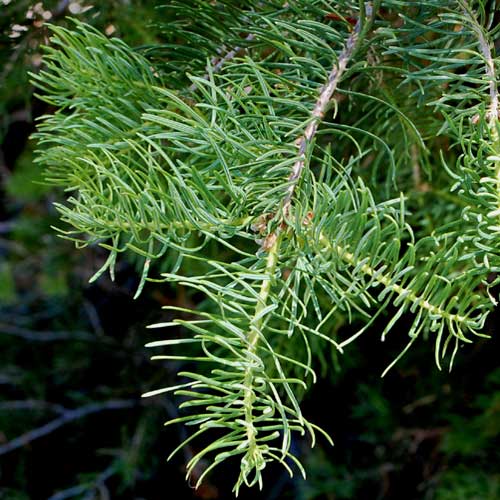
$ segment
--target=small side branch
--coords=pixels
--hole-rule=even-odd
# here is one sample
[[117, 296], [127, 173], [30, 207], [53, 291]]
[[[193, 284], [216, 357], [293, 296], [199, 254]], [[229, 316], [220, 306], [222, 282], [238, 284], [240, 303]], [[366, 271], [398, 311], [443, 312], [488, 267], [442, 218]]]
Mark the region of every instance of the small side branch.
[[[411, 302], [431, 315], [443, 318], [450, 324], [467, 324], [467, 317], [459, 314], [450, 313], [440, 306], [436, 306], [424, 298], [419, 296], [409, 288], [406, 288], [394, 282], [392, 277], [376, 269], [365, 263], [359, 267], [360, 271], [364, 274], [374, 279], [380, 285], [390, 290], [399, 296], [404, 297], [405, 302]], [[320, 234], [319, 241], [323, 247], [341, 257], [344, 261], [354, 268], [359, 265], [358, 260], [355, 255], [338, 245], [330, 242], [324, 234]], [[341, 348], [345, 347], [359, 336], [359, 332], [353, 336], [339, 344]], [[465, 341], [466, 339], [460, 336], [461, 340]]]
[[129, 408], [136, 406], [141, 403], [134, 400], [112, 400], [101, 403], [90, 404], [73, 410], [67, 410], [59, 417], [51, 421], [44, 425], [23, 434], [0, 446], [0, 456], [24, 446], [35, 440], [51, 433], [69, 422], [82, 418], [94, 413], [109, 410], [115, 410]]
[[[224, 64], [229, 61], [233, 59], [237, 54], [245, 49], [241, 47], [236, 46], [221, 58], [213, 58], [211, 62], [213, 66], [213, 72], [219, 72]], [[251, 41], [256, 37], [251, 33], [245, 37], [245, 41]]]
[[489, 82], [490, 104], [488, 112], [488, 120], [490, 127], [496, 135], [496, 122], [498, 121], [499, 109], [499, 102], [497, 78], [494, 60], [491, 51], [490, 44], [485, 34], [484, 28], [479, 23], [474, 13], [469, 4], [466, 0], [462, 0], [460, 3], [465, 14], [469, 17], [472, 28], [477, 35], [480, 48], [485, 61], [485, 67]]
[[489, 44], [482, 29], [478, 29], [477, 32], [482, 53], [485, 59], [486, 68], [486, 72], [489, 79], [490, 105], [488, 115], [490, 127], [495, 127], [498, 120], [499, 107], [498, 88], [494, 62]]
[[[487, 33], [478, 21], [477, 17], [467, 1], [468, 0], [461, 0], [460, 3], [465, 14], [469, 17], [472, 29], [476, 33], [485, 64], [485, 71], [489, 81], [489, 86], [490, 102], [486, 117], [491, 138], [492, 147], [497, 158], [500, 152], [500, 140], [498, 132], [499, 110], [499, 102], [497, 78], [495, 67], [495, 62], [491, 52], [490, 43], [487, 37]], [[494, 178], [492, 182], [489, 175], [485, 177], [485, 183], [489, 184], [489, 188], [493, 191], [497, 199], [497, 204], [494, 210], [490, 211], [488, 216], [497, 219], [500, 209], [500, 162], [498, 159], [493, 162], [494, 168]], [[492, 303], [496, 304], [498, 300], [494, 299]]]
[[[240, 46], [236, 46], [228, 52], [222, 57], [213, 57], [210, 62], [212, 68], [211, 73], [218, 73], [226, 63], [234, 58], [241, 52], [246, 49]], [[256, 37], [251, 33], [245, 37], [245, 41], [250, 42]], [[197, 90], [197, 85], [198, 84], [194, 83], [189, 86], [189, 91], [193, 92]], [[206, 80], [210, 79], [209, 78], [209, 73], [208, 72], [202, 77]]]
[[[283, 216], [286, 218], [289, 214], [290, 208], [295, 191], [305, 165], [307, 147], [313, 140], [318, 128], [319, 123], [323, 120], [328, 105], [346, 69], [348, 64], [354, 53], [364, 23], [360, 16], [357, 21], [354, 28], [330, 73], [326, 85], [321, 89], [319, 97], [311, 114], [312, 118], [303, 135], [296, 141], [299, 151], [299, 157], [293, 166], [292, 171], [288, 179], [289, 185], [283, 204]], [[371, 16], [373, 11], [369, 2], [366, 6], [366, 15]]]
[[[48, 500], [64, 500], [75, 497], [87, 492], [87, 494], [83, 499], [91, 499], [95, 498], [94, 493], [98, 490], [104, 487], [105, 482], [116, 473], [117, 465], [113, 462], [110, 466], [103, 471], [91, 482], [84, 484], [77, 485], [59, 492], [51, 496]], [[102, 495], [101, 498], [105, 498]]]
[[49, 342], [61, 340], [72, 340], [95, 341], [96, 337], [86, 332], [80, 331], [70, 332], [72, 331], [37, 331], [24, 328], [13, 325], [5, 324], [0, 324], [0, 334], [5, 334], [21, 338], [26, 340], [40, 342]]

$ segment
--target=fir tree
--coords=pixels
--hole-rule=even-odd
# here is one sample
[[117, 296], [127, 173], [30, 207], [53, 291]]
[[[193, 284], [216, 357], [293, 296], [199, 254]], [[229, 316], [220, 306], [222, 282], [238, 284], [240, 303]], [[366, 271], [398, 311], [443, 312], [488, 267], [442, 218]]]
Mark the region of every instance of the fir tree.
[[[192, 370], [180, 372], [178, 386], [151, 390], [145, 397], [171, 392], [179, 396], [182, 417], [168, 423], [182, 423], [194, 429], [187, 442], [208, 434], [211, 440], [187, 465], [187, 472], [196, 476], [197, 485], [215, 467], [230, 458], [242, 464], [234, 486], [262, 484], [266, 463], [277, 460], [292, 474], [294, 467], [305, 473], [291, 449], [294, 434], [308, 434], [313, 442], [323, 432], [302, 413], [300, 401], [304, 391], [314, 382], [318, 355], [327, 346], [348, 356], [348, 347], [378, 318], [391, 313], [380, 336], [406, 335], [408, 343], [402, 354], [418, 339], [432, 342], [438, 368], [447, 356], [450, 369], [458, 348], [483, 335], [486, 318], [496, 304], [499, 265], [500, 167], [496, 41], [495, 3], [458, 1], [327, 2], [314, 0], [248, 2], [192, 0], [168, 3], [162, 28], [167, 43], [135, 50], [77, 21], [72, 30], [56, 27], [45, 55], [45, 69], [34, 77], [43, 99], [58, 109], [39, 124], [39, 157], [49, 182], [64, 187], [69, 197], [57, 205], [64, 225], [59, 231], [80, 246], [98, 244], [110, 251], [108, 260], [92, 279], [108, 270], [113, 276], [116, 259], [124, 252], [142, 259], [142, 277], [137, 296], [148, 279], [159, 279], [200, 292], [206, 299], [195, 309], [167, 305], [173, 320], [152, 327], [175, 329], [147, 347], [166, 349], [152, 359], [189, 361]], [[150, 265], [156, 259], [166, 272], [148, 277]], [[356, 332], [345, 337], [340, 326], [347, 321]], [[195, 468], [208, 457], [212, 463], [200, 475]], [[395, 327], [403, 317], [409, 319], [407, 331]]]

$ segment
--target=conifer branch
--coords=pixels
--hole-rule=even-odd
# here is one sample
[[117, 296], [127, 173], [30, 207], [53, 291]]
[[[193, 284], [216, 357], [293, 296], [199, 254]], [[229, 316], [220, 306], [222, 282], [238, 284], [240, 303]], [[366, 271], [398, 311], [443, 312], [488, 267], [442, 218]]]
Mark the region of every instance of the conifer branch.
[[470, 20], [471, 26], [477, 36], [479, 44], [484, 60], [486, 72], [489, 82], [489, 87], [490, 99], [489, 110], [487, 116], [490, 128], [495, 137], [497, 137], [496, 124], [498, 122], [499, 114], [499, 99], [497, 79], [494, 60], [492, 54], [489, 42], [485, 35], [484, 29], [479, 23], [467, 0], [460, 0], [460, 3], [464, 12]]
[[464, 9], [470, 18], [471, 24], [474, 31], [477, 35], [480, 48], [484, 58], [486, 74], [489, 81], [489, 88], [490, 98], [489, 109], [486, 115], [491, 136], [493, 153], [497, 156], [494, 162], [494, 179], [482, 179], [482, 184], [489, 184], [497, 199], [496, 208], [488, 213], [488, 217], [497, 220], [500, 215], [500, 140], [498, 132], [499, 114], [499, 96], [496, 69], [489, 42], [482, 27], [468, 4], [466, 0], [461, 0]]
[[[473, 144], [480, 149], [486, 147], [489, 153], [486, 159], [486, 163], [480, 161], [481, 166], [478, 173], [473, 172], [478, 186], [477, 191], [473, 193], [474, 198], [484, 197], [487, 192], [486, 217], [482, 220], [484, 208], [475, 203], [475, 199], [469, 200], [474, 203], [472, 211], [476, 213], [478, 218], [478, 229], [473, 231], [479, 233], [480, 237], [475, 236], [476, 244], [481, 248], [483, 255], [481, 266], [485, 266], [484, 273], [489, 273], [491, 264], [498, 269], [498, 259], [497, 244], [492, 248], [488, 242], [483, 243], [484, 235], [488, 235], [487, 240], [499, 235], [498, 219], [500, 215], [500, 140], [498, 131], [499, 117], [499, 98], [496, 67], [492, 53], [488, 33], [480, 23], [475, 12], [466, 0], [460, 0], [460, 4], [477, 40], [482, 56], [489, 88], [489, 101], [486, 117], [489, 133], [486, 143], [481, 135], [472, 134], [469, 139], [469, 144]], [[498, 304], [497, 299], [490, 294], [490, 298], [493, 304]], [[498, 281], [494, 280], [493, 284], [487, 284], [487, 288], [492, 288]], [[491, 253], [490, 257], [485, 252], [486, 248]], [[478, 169], [474, 165], [474, 170]]]
[[[257, 353], [257, 346], [261, 334], [261, 330], [265, 315], [265, 311], [268, 306], [268, 301], [279, 256], [280, 240], [279, 236], [268, 251], [266, 259], [265, 273], [268, 278], [262, 281], [253, 317], [250, 322], [248, 336], [248, 355], [249, 359], [254, 358]], [[244, 373], [243, 384], [243, 401], [246, 433], [247, 441], [246, 448], [247, 450], [245, 460], [254, 467], [259, 470], [265, 462], [260, 448], [257, 442], [257, 437], [258, 431], [254, 424], [254, 420], [253, 409], [256, 396], [254, 389], [255, 383], [255, 366], [250, 360]]]
[[[337, 244], [332, 244], [323, 233], [319, 238], [320, 243], [329, 251], [333, 252], [352, 267], [359, 267], [360, 271], [373, 279], [376, 283], [400, 296], [404, 300], [413, 303], [425, 310], [430, 314], [436, 317], [444, 318], [447, 322], [458, 323], [467, 323], [467, 318], [461, 315], [450, 313], [441, 307], [434, 305], [426, 299], [418, 295], [410, 288], [402, 286], [395, 281], [392, 276], [385, 274], [382, 269], [376, 269], [365, 263], [359, 266], [359, 259], [351, 252]], [[339, 343], [339, 347], [343, 348], [357, 338], [358, 333], [348, 339]], [[465, 337], [460, 336], [461, 340], [468, 341]]]
[[[283, 204], [283, 217], [288, 218], [293, 196], [305, 165], [307, 148], [313, 141], [319, 125], [324, 118], [327, 108], [334, 93], [356, 49], [359, 37], [365, 21], [360, 15], [351, 34], [349, 36], [344, 47], [341, 52], [328, 77], [328, 81], [322, 88], [318, 99], [311, 114], [311, 119], [302, 136], [297, 139], [296, 143], [299, 157], [294, 164], [288, 180], [289, 184]], [[365, 5], [365, 13], [368, 17], [372, 17], [372, 8], [370, 2]]]
[[[403, 26], [382, 18], [370, 37], [370, 54], [341, 91], [350, 96], [349, 113], [341, 122], [325, 119], [331, 103], [366, 42], [376, 8], [356, 1], [342, 3], [343, 14], [361, 10], [353, 28], [345, 15], [329, 17], [326, 2], [301, 0], [273, 10], [259, 5], [250, 13], [230, 3], [188, 1], [172, 6], [194, 20], [202, 8], [205, 20], [219, 15], [224, 22], [216, 30], [196, 22], [171, 27], [189, 50], [167, 51], [164, 82], [145, 59], [117, 40], [110, 40], [80, 24], [75, 32], [55, 28], [57, 49], [49, 49], [47, 69], [36, 80], [60, 111], [46, 118], [40, 134], [44, 148], [42, 160], [49, 168], [51, 180], [73, 192], [68, 204], [58, 206], [63, 220], [74, 228], [62, 234], [70, 239], [80, 231], [112, 252], [103, 269], [112, 268], [118, 252], [130, 250], [145, 260], [143, 281], [151, 258], [161, 258], [171, 270], [162, 277], [203, 294], [207, 299], [200, 308], [166, 306], [181, 317], [156, 326], [180, 328], [188, 337], [163, 339], [148, 346], [174, 350], [153, 358], [189, 363], [190, 371], [181, 371], [179, 385], [150, 391], [146, 395], [173, 393], [185, 398], [180, 407], [187, 411], [172, 421], [196, 428], [185, 444], [217, 428], [216, 437], [187, 462], [188, 475], [209, 457], [213, 460], [196, 482], [229, 457], [240, 457], [240, 473], [235, 486], [261, 484], [264, 464], [289, 458], [302, 468], [291, 452], [291, 435], [319, 430], [303, 417], [295, 386], [308, 387], [303, 379], [314, 372], [314, 340], [327, 340], [340, 351], [360, 334], [338, 343], [334, 332], [339, 321], [364, 321], [365, 329], [391, 305], [397, 310], [382, 333], [382, 339], [402, 316], [414, 315], [409, 331], [410, 345], [422, 332], [434, 334], [437, 366], [453, 339], [456, 351], [468, 332], [478, 335], [491, 306], [484, 285], [484, 269], [500, 270], [496, 236], [500, 230], [491, 219], [498, 216], [498, 172], [491, 163], [499, 103], [494, 60], [488, 36], [466, 1], [442, 3], [430, 0], [416, 10], [414, 1], [388, 0], [384, 7], [404, 20]], [[467, 146], [455, 179], [466, 208], [441, 196], [431, 206], [405, 206], [406, 195], [379, 180], [388, 159], [398, 177], [416, 181], [408, 189], [425, 191], [421, 175], [435, 168], [435, 159], [418, 153], [442, 148], [435, 137], [442, 133]], [[484, 97], [489, 87], [488, 136], [483, 138], [485, 127], [465, 128], [473, 104], [484, 117]], [[206, 77], [193, 77], [192, 99], [183, 99], [184, 75], [193, 66], [187, 54], [194, 54], [200, 75], [209, 57]], [[245, 59], [232, 64], [244, 44], [234, 34], [251, 32], [259, 39], [259, 44], [250, 44]], [[449, 114], [449, 127], [443, 127], [441, 113], [424, 113], [430, 103]], [[449, 191], [445, 175], [432, 175], [437, 191]], [[257, 254], [247, 245], [256, 235], [265, 237]], [[169, 74], [183, 90], [167, 89]], [[235, 48], [210, 60], [210, 56], [234, 44]], [[386, 75], [398, 84], [385, 84]]]

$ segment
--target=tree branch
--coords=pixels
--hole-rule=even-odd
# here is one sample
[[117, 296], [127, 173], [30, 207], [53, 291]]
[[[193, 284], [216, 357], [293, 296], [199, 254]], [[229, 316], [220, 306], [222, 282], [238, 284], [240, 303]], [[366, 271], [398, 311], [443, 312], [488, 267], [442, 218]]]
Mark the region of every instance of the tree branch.
[[[48, 500], [65, 500], [76, 496], [84, 493], [87, 491], [91, 493], [95, 492], [96, 489], [99, 489], [104, 486], [105, 481], [111, 477], [116, 471], [116, 466], [114, 462], [112, 464], [99, 474], [95, 480], [90, 483], [80, 484], [58, 492], [50, 497]], [[95, 498], [87, 496], [83, 498]]]
[[139, 405], [141, 402], [134, 400], [112, 400], [101, 403], [94, 403], [72, 410], [67, 410], [59, 417], [46, 424], [25, 433], [0, 446], [0, 456], [22, 447], [33, 441], [49, 434], [66, 424], [72, 421], [83, 418], [91, 414], [109, 410], [115, 410], [129, 408]]
[[[279, 255], [280, 237], [278, 236], [273, 243], [268, 253], [266, 261], [266, 274], [270, 279], [262, 281], [260, 290], [253, 317], [251, 321], [248, 336], [248, 353], [249, 357], [255, 357], [257, 352], [258, 344], [264, 319], [263, 313], [268, 306], [268, 301], [272, 284], [272, 279], [275, 273]], [[245, 371], [243, 383], [243, 401], [246, 435], [247, 442], [245, 443], [247, 451], [245, 457], [252, 466], [258, 469], [258, 464], [263, 462], [262, 452], [259, 446], [257, 436], [258, 432], [254, 422], [254, 404], [256, 397], [254, 389], [256, 373], [255, 369], [250, 362]]]
[[[296, 141], [299, 151], [299, 157], [293, 166], [292, 171], [288, 179], [289, 185], [283, 204], [283, 215], [285, 218], [289, 215], [289, 211], [296, 187], [299, 181], [305, 165], [307, 147], [313, 140], [318, 128], [319, 123], [323, 120], [328, 105], [356, 49], [359, 36], [364, 25], [364, 20], [360, 16], [355, 26], [329, 75], [327, 83], [321, 90], [319, 97], [312, 112], [312, 119], [306, 128], [304, 134]], [[366, 15], [371, 17], [372, 13], [371, 3], [366, 3]]]
[[489, 82], [490, 104], [488, 114], [487, 114], [490, 127], [494, 132], [496, 137], [496, 122], [498, 121], [499, 107], [499, 101], [497, 79], [494, 60], [491, 52], [490, 45], [485, 35], [484, 29], [479, 23], [473, 11], [466, 0], [462, 0], [460, 3], [465, 14], [470, 18], [471, 26], [478, 38], [480, 48], [485, 61], [485, 67]]
[[477, 32], [482, 53], [485, 59], [486, 70], [489, 80], [490, 102], [490, 106], [488, 114], [489, 122], [491, 127], [495, 127], [498, 120], [499, 106], [498, 89], [494, 62], [490, 47], [485, 37], [482, 29], [478, 29]]
[[[237, 54], [245, 49], [244, 47], [236, 46], [228, 52], [222, 57], [213, 57], [210, 62], [212, 66], [212, 73], [218, 73], [221, 69], [225, 63], [233, 59]], [[188, 87], [189, 91], [193, 92], [197, 90], [197, 84], [193, 83]], [[255, 38], [254, 34], [250, 33], [245, 37], [245, 41], [251, 41]], [[209, 80], [210, 73], [207, 71], [203, 77], [205, 80]]]
[[6, 324], [0, 324], [0, 334], [5, 334], [19, 337], [27, 340], [34, 341], [48, 342], [53, 341], [70, 339], [75, 340], [96, 341], [96, 338], [92, 335], [86, 332], [78, 331], [73, 332], [63, 331], [56, 332], [50, 331], [37, 331]]
[[25, 400], [20, 400], [8, 401], [0, 402], [0, 411], [25, 410], [48, 410], [52, 411], [56, 413], [63, 414], [69, 411], [69, 410], [61, 405], [51, 403], [41, 400], [34, 400], [29, 399]]

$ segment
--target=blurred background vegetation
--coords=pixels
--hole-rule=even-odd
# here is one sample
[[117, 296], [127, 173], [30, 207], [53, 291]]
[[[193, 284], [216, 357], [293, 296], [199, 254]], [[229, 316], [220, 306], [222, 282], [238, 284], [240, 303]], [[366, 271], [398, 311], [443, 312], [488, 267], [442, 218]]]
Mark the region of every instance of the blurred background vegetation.
[[[68, 14], [93, 25], [110, 36], [118, 36], [139, 50], [164, 41], [159, 26], [165, 19], [164, 0], [50, 1], [0, 0], [0, 471], [0, 500], [120, 499], [229, 499], [233, 480], [226, 468], [195, 492], [185, 483], [183, 464], [193, 451], [187, 448], [169, 464], [165, 456], [182, 440], [183, 428], [162, 428], [162, 423], [175, 415], [175, 406], [166, 397], [140, 401], [140, 393], [172, 380], [179, 366], [151, 364], [143, 345], [157, 335], [144, 326], [162, 319], [161, 305], [197, 302], [180, 287], [174, 289], [162, 284], [149, 284], [139, 300], [132, 300], [139, 279], [132, 260], [119, 266], [115, 283], [104, 276], [91, 286], [87, 280], [102, 264], [106, 254], [97, 247], [77, 252], [72, 243], [59, 238], [51, 227], [59, 222], [52, 203], [64, 195], [43, 185], [43, 173], [34, 161], [34, 144], [30, 137], [38, 117], [52, 110], [34, 97], [28, 74], [41, 68], [40, 44], [48, 43], [47, 22], [65, 25]], [[269, 472], [265, 491], [242, 492], [242, 498], [315, 500], [319, 499], [376, 499], [497, 500], [500, 496], [500, 375], [498, 338], [479, 342], [460, 355], [452, 373], [439, 372], [432, 362], [431, 344], [419, 343], [384, 380], [379, 375], [402, 347], [396, 339], [388, 356], [388, 345], [380, 346], [376, 326], [342, 360], [326, 349], [323, 354], [321, 379], [305, 398], [305, 413], [334, 436], [335, 448], [322, 441], [313, 450], [299, 441], [293, 444], [309, 472], [308, 480], [290, 479], [279, 470]], [[500, 321], [498, 312], [488, 324], [492, 335]]]

